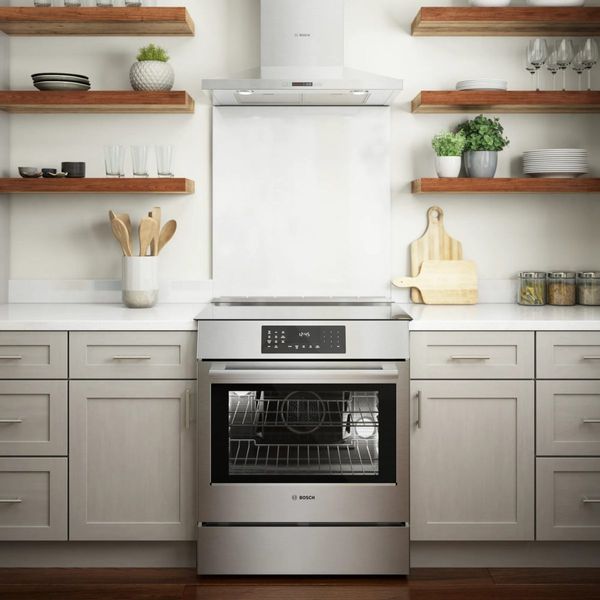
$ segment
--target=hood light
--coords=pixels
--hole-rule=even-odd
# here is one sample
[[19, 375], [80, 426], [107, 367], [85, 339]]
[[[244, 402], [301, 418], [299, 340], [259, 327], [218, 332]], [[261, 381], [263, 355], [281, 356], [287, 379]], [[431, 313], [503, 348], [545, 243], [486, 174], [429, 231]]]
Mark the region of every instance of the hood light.
[[358, 96], [363, 96], [368, 94], [368, 90], [352, 90], [351, 94]]
[[249, 96], [254, 94], [254, 90], [238, 90], [238, 94], [244, 96]]

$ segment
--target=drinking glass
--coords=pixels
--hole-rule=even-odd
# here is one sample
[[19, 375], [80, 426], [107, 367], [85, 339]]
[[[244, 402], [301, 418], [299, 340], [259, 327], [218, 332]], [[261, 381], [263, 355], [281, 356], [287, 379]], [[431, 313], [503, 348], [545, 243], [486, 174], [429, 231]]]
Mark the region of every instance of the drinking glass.
[[133, 177], [147, 177], [149, 176], [147, 168], [148, 152], [148, 146], [141, 145], [139, 146], [132, 146], [131, 150], [133, 169]]
[[529, 41], [527, 52], [527, 59], [536, 70], [536, 90], [540, 91], [540, 78], [539, 71], [546, 61], [548, 54], [547, 44], [545, 40], [540, 38]]
[[548, 58], [546, 62], [546, 66], [547, 70], [551, 73], [552, 77], [552, 87], [553, 91], [556, 91], [556, 76], [559, 70], [559, 67], [557, 61], [557, 52], [555, 46], [550, 52]]
[[525, 65], [525, 69], [531, 74], [532, 78], [532, 85], [535, 90], [536, 85], [535, 84], [535, 75], [537, 70], [533, 64], [529, 61], [528, 55], [526, 55]]
[[96, 6], [99, 7], [112, 7], [113, 5], [113, 0], [96, 0]]
[[82, 3], [81, 0], [64, 0], [64, 6], [67, 7], [81, 7]]
[[34, 6], [37, 7], [51, 7], [52, 5], [52, 0], [34, 0]]
[[570, 39], [562, 39], [559, 43], [557, 49], [557, 63], [560, 69], [563, 73], [563, 91], [566, 91], [566, 69], [571, 63], [574, 57], [574, 48]]
[[143, 4], [142, 0], [125, 0], [125, 6], [134, 7], [141, 7]]
[[577, 73], [578, 77], [578, 90], [581, 91], [582, 89], [582, 79], [581, 77], [585, 69], [585, 66], [583, 60], [583, 55], [580, 49], [575, 55], [571, 63], [571, 68]]
[[581, 51], [584, 67], [588, 72], [588, 90], [591, 90], [591, 69], [598, 63], [599, 53], [598, 45], [594, 39], [589, 38], [585, 41]]
[[125, 147], [121, 145], [109, 145], [104, 148], [106, 176], [111, 177], [125, 177], [125, 172], [124, 166], [125, 162]]
[[156, 151], [157, 167], [158, 177], [175, 177], [172, 171], [173, 145], [160, 145], [156, 147]]

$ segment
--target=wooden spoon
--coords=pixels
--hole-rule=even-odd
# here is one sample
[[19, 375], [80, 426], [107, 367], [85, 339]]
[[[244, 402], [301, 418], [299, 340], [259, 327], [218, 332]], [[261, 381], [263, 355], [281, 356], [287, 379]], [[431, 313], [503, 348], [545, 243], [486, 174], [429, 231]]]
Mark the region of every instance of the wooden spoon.
[[116, 213], [109, 209], [109, 217], [111, 221], [115, 218], [120, 219], [125, 225], [128, 231], [130, 242], [133, 237], [132, 226], [129, 214], [125, 213]]
[[118, 240], [121, 246], [124, 256], [132, 256], [131, 244], [129, 234], [127, 228], [123, 222], [119, 218], [115, 217], [111, 219], [111, 226], [114, 237]]
[[148, 214], [148, 216], [154, 219], [157, 224], [156, 235], [153, 237], [151, 245], [151, 256], [157, 256], [159, 252], [159, 236], [161, 225], [161, 219], [162, 215], [160, 207], [154, 207]]
[[161, 231], [160, 231], [158, 247], [158, 253], [160, 253], [164, 247], [172, 238], [175, 233], [177, 228], [177, 224], [175, 220], [169, 220], [163, 227]]
[[145, 217], [141, 221], [139, 227], [140, 256], [146, 256], [153, 239], [157, 234], [157, 223], [153, 218]]

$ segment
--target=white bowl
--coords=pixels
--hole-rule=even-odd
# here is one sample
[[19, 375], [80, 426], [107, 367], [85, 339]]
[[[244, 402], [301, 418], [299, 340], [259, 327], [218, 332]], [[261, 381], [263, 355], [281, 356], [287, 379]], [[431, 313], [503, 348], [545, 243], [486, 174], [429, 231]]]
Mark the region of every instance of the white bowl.
[[510, 5], [511, 0], [470, 0], [470, 5], [478, 7], [505, 7]]

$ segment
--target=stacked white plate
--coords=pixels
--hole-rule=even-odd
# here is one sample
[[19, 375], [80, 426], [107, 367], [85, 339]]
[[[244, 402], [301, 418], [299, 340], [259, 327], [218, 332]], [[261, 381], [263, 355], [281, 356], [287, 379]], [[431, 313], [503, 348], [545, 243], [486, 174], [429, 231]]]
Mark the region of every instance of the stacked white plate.
[[37, 73], [32, 75], [33, 85], [40, 90], [65, 91], [69, 90], [76, 91], [85, 91], [89, 90], [91, 86], [89, 78], [83, 75], [68, 73], [49, 72], [45, 73]]
[[486, 79], [476, 79], [474, 80], [469, 80], [459, 81], [456, 85], [456, 90], [460, 91], [469, 90], [507, 90], [508, 82], [504, 80]]
[[561, 177], [577, 177], [588, 172], [588, 164], [587, 151], [583, 149], [539, 149], [525, 152], [523, 156], [523, 163], [524, 173], [531, 176], [538, 177], [560, 178]]
[[531, 6], [542, 7], [577, 7], [585, 5], [585, 0], [527, 0], [527, 5]]

